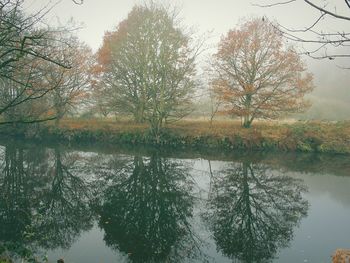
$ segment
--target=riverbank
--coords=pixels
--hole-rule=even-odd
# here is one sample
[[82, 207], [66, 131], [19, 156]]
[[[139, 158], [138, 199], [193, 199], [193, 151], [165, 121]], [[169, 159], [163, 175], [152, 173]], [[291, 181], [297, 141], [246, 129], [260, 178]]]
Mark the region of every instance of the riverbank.
[[57, 127], [52, 123], [47, 123], [35, 128], [26, 126], [13, 131], [11, 127], [1, 128], [1, 136], [13, 135], [38, 140], [56, 140], [68, 142], [98, 142], [112, 144], [160, 145], [181, 148], [236, 150], [283, 151], [316, 152], [325, 153], [350, 154], [350, 122], [296, 122], [292, 123], [260, 122], [255, 123], [251, 129], [243, 129], [237, 121], [215, 121], [211, 124], [207, 121], [184, 120], [166, 126], [158, 142], [150, 135], [147, 124], [139, 124], [124, 120], [95, 120], [65, 119]]

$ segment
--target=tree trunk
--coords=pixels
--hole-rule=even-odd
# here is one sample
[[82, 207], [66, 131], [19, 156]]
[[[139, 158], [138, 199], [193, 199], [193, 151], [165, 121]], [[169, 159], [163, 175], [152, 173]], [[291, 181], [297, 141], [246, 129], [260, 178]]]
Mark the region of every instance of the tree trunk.
[[160, 117], [155, 117], [150, 121], [151, 127], [151, 132], [156, 141], [156, 143], [159, 143], [160, 141], [160, 135], [163, 124], [163, 119]]
[[252, 121], [249, 115], [245, 115], [244, 118], [242, 127], [243, 126], [245, 128], [250, 128], [251, 126]]
[[250, 128], [251, 126], [252, 121], [251, 114], [251, 106], [252, 96], [251, 94], [247, 94], [245, 99], [245, 112], [243, 118], [243, 127], [246, 128]]
[[143, 107], [139, 106], [141, 107], [135, 110], [137, 111], [134, 114], [134, 118], [135, 122], [139, 123], [143, 123], [145, 122], [144, 111]]

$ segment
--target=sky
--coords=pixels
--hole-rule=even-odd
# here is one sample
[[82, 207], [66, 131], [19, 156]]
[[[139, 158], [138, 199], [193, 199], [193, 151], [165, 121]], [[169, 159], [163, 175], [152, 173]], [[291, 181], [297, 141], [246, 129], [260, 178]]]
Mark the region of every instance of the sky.
[[[220, 36], [237, 25], [240, 20], [245, 17], [265, 15], [271, 19], [275, 19], [282, 24], [289, 27], [300, 28], [305, 27], [313, 22], [318, 13], [313, 9], [302, 3], [298, 3], [272, 8], [262, 8], [253, 5], [255, 4], [270, 3], [277, 0], [165, 0], [157, 0], [161, 3], [168, 3], [173, 4], [181, 10], [180, 15], [183, 19], [183, 24], [189, 27], [194, 27], [197, 31], [204, 32], [212, 32], [213, 37], [219, 40]], [[50, 23], [54, 23], [58, 20], [64, 25], [71, 17], [78, 23], [82, 23], [83, 27], [78, 34], [81, 39], [91, 46], [93, 50], [97, 50], [101, 44], [103, 35], [105, 31], [114, 29], [118, 23], [127, 17], [133, 6], [145, 2], [140, 0], [84, 0], [83, 5], [77, 5], [71, 0], [24, 0], [27, 10], [34, 11], [46, 5], [55, 5], [47, 17]], [[350, 15], [350, 9], [347, 11], [342, 0], [330, 0], [332, 3], [329, 8], [331, 10], [337, 8], [341, 10], [340, 14]], [[328, 22], [322, 26], [328, 28], [332, 28]]]
[[[200, 35], [205, 34], [210, 36], [207, 41], [209, 46], [214, 46], [227, 31], [235, 27], [242, 19], [256, 16], [260, 17], [265, 16], [289, 28], [304, 28], [312, 24], [320, 13], [301, 1], [287, 5], [276, 6], [272, 8], [264, 8], [253, 5], [270, 3], [278, 0], [157, 0], [161, 3], [170, 3], [180, 8], [180, 17], [184, 26], [190, 27]], [[81, 28], [77, 33], [80, 39], [85, 42], [96, 52], [101, 45], [104, 33], [109, 30], [113, 30], [127, 15], [135, 4], [139, 4], [145, 2], [138, 0], [85, 0], [82, 5], [74, 4], [72, 0], [25, 0], [26, 10], [30, 12], [34, 12], [46, 5], [55, 5], [46, 17], [48, 23], [54, 24], [58, 21], [63, 25], [72, 18], [77, 24], [81, 24]], [[312, 95], [319, 101], [326, 100], [328, 104], [341, 105], [341, 109], [349, 112], [344, 114], [350, 118], [350, 70], [342, 70], [338, 66], [345, 66], [350, 67], [350, 58], [332, 61], [326, 60], [315, 60], [304, 58], [308, 65], [310, 71], [314, 74], [316, 87]], [[342, 15], [350, 16], [350, 9], [346, 7], [343, 0], [313, 0], [314, 3], [322, 5], [328, 3], [327, 8]], [[326, 31], [350, 31], [350, 22], [341, 22], [335, 19], [328, 19], [321, 22], [320, 27]]]

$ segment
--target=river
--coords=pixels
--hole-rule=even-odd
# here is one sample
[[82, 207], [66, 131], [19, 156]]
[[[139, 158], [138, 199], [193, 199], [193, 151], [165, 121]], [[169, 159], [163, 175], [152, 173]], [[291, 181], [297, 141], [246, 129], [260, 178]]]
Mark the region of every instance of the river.
[[24, 259], [40, 262], [55, 262], [62, 257], [68, 263], [131, 262], [284, 262], [331, 262], [331, 256], [337, 248], [350, 248], [350, 157], [339, 155], [323, 155], [288, 153], [228, 153], [212, 152], [200, 153], [183, 150], [173, 151], [165, 149], [103, 145], [88, 146], [44, 145], [19, 141], [0, 142], [0, 253], [20, 263]]

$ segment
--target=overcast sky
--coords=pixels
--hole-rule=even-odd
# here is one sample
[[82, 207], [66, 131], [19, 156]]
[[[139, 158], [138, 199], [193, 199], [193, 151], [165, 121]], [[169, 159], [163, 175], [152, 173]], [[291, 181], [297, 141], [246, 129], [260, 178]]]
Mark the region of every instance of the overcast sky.
[[[172, 3], [181, 8], [181, 15], [186, 26], [193, 26], [202, 32], [213, 31], [214, 36], [218, 38], [236, 25], [241, 18], [253, 15], [261, 16], [265, 15], [272, 19], [276, 19], [282, 24], [291, 27], [301, 27], [306, 26], [313, 22], [318, 13], [313, 9], [302, 3], [296, 3], [285, 6], [270, 8], [263, 8], [254, 6], [253, 4], [262, 3], [267, 3], [274, 0], [172, 0], [167, 1], [159, 0], [159, 2], [165, 2]], [[111, 30], [121, 21], [126, 18], [128, 14], [134, 5], [143, 2], [138, 0], [84, 0], [84, 5], [76, 5], [70, 0], [61, 0], [53, 9], [48, 16], [52, 22], [58, 19], [63, 24], [73, 17], [76, 22], [84, 23], [84, 27], [80, 30], [79, 34], [80, 38], [88, 44], [96, 51], [101, 44], [103, 35], [106, 30]], [[50, 0], [24, 0], [28, 10], [36, 10], [49, 3]], [[329, 7], [332, 11], [337, 7], [339, 13], [350, 15], [350, 10], [346, 10], [343, 0], [329, 0], [333, 3]], [[329, 27], [329, 22], [323, 26]], [[58, 1], [51, 0], [51, 4]]]
[[[261, 16], [265, 15], [272, 20], [276, 20], [281, 24], [290, 28], [304, 28], [312, 24], [320, 13], [301, 1], [285, 6], [279, 6], [271, 8], [263, 8], [252, 5], [257, 4], [270, 3], [275, 0], [166, 0], [168, 1], [159, 0], [160, 3], [166, 2], [174, 4], [180, 8], [184, 26], [193, 27], [200, 33], [211, 32], [211, 37], [208, 41], [212, 43], [217, 43], [221, 35], [226, 33], [230, 29], [235, 27], [241, 18], [252, 16]], [[78, 36], [85, 42], [96, 52], [102, 43], [102, 39], [105, 31], [112, 30], [117, 26], [119, 22], [126, 18], [134, 5], [143, 2], [138, 0], [85, 0], [82, 5], [75, 5], [72, 0], [61, 0], [53, 9], [47, 17], [50, 23], [55, 23], [58, 19], [61, 24], [65, 24], [70, 18], [74, 18], [74, 21], [83, 25], [82, 29], [78, 32]], [[321, 94], [325, 97], [329, 96], [335, 99], [339, 99], [350, 105], [350, 70], [345, 72], [340, 70], [337, 65], [345, 65], [350, 66], [350, 58], [330, 62], [326, 60], [318, 61], [307, 60], [309, 65], [310, 70], [314, 73], [317, 87], [315, 94]], [[350, 31], [350, 22], [340, 22], [335, 19], [329, 19], [322, 22], [321, 27], [326, 31]], [[328, 0], [328, 4], [327, 8], [342, 15], [350, 16], [350, 9], [346, 7], [343, 0]], [[49, 3], [50, 0], [24, 0], [28, 10], [37, 10], [44, 5]], [[314, 3], [323, 4], [327, 1], [323, 0], [313, 0]], [[51, 0], [51, 4], [58, 1]]]

